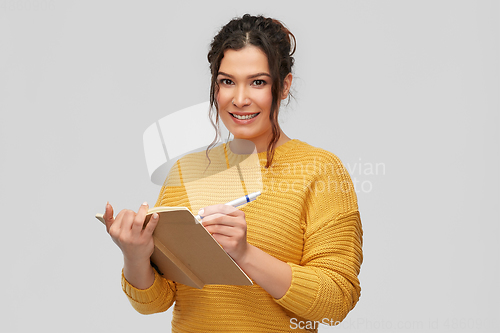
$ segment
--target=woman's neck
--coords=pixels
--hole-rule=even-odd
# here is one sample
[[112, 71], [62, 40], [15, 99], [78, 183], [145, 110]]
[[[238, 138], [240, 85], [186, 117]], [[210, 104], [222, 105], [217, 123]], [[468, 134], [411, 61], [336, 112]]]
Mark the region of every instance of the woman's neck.
[[[254, 140], [240, 139], [236, 138], [229, 143], [231, 151], [237, 154], [249, 154], [257, 152], [257, 153], [266, 152], [269, 144], [270, 140]], [[275, 147], [276, 148], [285, 143], [291, 140], [282, 130], [280, 136]]]

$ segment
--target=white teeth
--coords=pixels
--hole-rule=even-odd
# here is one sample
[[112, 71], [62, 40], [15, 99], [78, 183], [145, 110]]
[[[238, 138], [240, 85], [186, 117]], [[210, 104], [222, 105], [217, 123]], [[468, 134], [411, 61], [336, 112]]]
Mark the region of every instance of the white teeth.
[[253, 118], [257, 116], [258, 114], [259, 113], [254, 113], [256, 114], [242, 116], [234, 114], [230, 114], [237, 119], [241, 120], [245, 120]]

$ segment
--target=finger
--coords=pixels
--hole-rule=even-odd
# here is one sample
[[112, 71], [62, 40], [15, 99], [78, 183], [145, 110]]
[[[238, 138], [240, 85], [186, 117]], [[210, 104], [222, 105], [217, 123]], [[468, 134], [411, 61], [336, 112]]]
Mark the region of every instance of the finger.
[[238, 225], [239, 218], [237, 217], [231, 216], [224, 214], [217, 213], [204, 217], [202, 220], [202, 225], [206, 227], [212, 225], [218, 225], [232, 227]]
[[127, 231], [131, 229], [132, 227], [133, 221], [136, 215], [136, 213], [132, 210], [126, 209], [122, 209], [117, 215], [113, 224], [112, 228], [114, 229], [114, 228]]
[[225, 251], [227, 251], [234, 247], [234, 239], [231, 237], [226, 235], [220, 234], [213, 234], [212, 236], [219, 244]]
[[229, 239], [231, 238], [226, 235], [217, 233], [215, 233], [211, 235], [220, 245], [224, 247], [223, 244]]
[[107, 202], [105, 207], [105, 211], [103, 215], [104, 220], [107, 221], [112, 221], [114, 220], [113, 215], [113, 209], [111, 205]]
[[205, 228], [212, 236], [217, 235], [223, 235], [227, 237], [231, 237], [232, 235], [231, 229], [234, 229], [232, 228], [227, 226], [219, 225], [210, 225], [205, 227]]
[[199, 210], [198, 215], [203, 216], [203, 218], [213, 214], [219, 213], [227, 215], [235, 216], [239, 214], [238, 212], [242, 212], [236, 208], [232, 206], [221, 204], [217, 204], [219, 205], [214, 205], [205, 207]]
[[240, 237], [246, 234], [246, 228], [239, 225], [233, 225], [229, 226], [229, 225], [216, 224], [212, 224], [210, 225], [204, 226], [207, 231], [212, 234], [219, 234], [224, 235], [230, 237]]
[[107, 201], [105, 208], [105, 212], [103, 216], [105, 223], [108, 233], [111, 226], [114, 222], [113, 211], [113, 207]]
[[144, 223], [149, 207], [147, 203], [148, 202], [144, 202], [139, 209], [133, 221], [132, 226], [132, 232], [137, 234], [141, 233], [143, 229]]
[[144, 230], [144, 234], [147, 235], [152, 235], [157, 225], [159, 220], [159, 216], [157, 213], [153, 213], [151, 217]]

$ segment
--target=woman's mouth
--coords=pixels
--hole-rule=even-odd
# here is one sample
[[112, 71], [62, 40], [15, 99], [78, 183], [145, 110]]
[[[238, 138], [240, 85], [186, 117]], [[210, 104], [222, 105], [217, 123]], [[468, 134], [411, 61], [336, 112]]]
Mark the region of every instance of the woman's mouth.
[[233, 117], [239, 120], [246, 120], [254, 118], [258, 115], [260, 114], [258, 113], [257, 113], [246, 115], [239, 115], [231, 113], [230, 113]]

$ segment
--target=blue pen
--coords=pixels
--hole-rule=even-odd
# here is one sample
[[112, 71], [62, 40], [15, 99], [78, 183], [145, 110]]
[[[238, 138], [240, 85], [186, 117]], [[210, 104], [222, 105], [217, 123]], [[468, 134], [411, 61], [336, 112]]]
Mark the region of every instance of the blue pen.
[[[255, 200], [261, 193], [260, 190], [259, 192], [255, 192], [244, 196], [240, 198], [234, 200], [227, 203], [225, 204], [227, 205], [235, 207], [237, 207], [247, 203]], [[195, 217], [199, 222], [203, 217], [199, 216], [201, 215], [196, 215]]]

